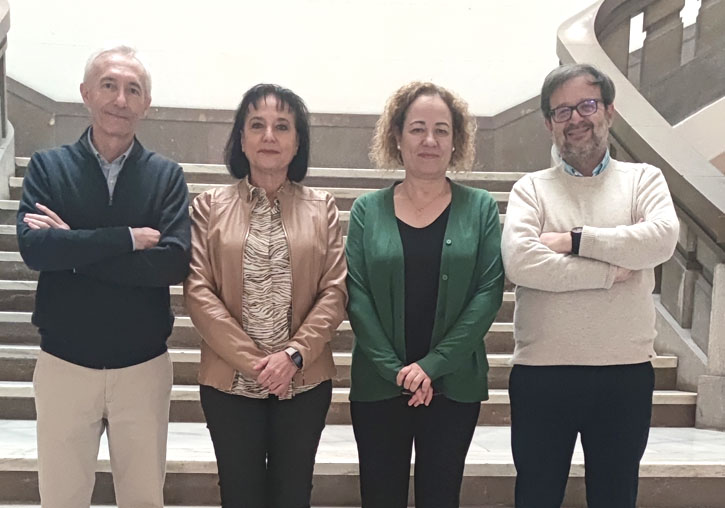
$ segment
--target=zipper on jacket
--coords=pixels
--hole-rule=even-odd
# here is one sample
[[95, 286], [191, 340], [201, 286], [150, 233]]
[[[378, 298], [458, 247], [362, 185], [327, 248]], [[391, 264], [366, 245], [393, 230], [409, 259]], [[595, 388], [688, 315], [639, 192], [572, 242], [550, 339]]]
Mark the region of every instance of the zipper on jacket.
[[127, 173], [127, 171], [124, 171], [126, 163], [128, 162], [128, 156], [123, 162], [120, 169], [118, 175], [117, 173], [116, 181], [114, 185], [113, 192], [109, 192], [109, 198], [108, 205], [109, 207], [113, 205], [114, 197], [115, 193], [117, 189], [123, 174]]
[[[288, 233], [284, 223], [283, 216], [281, 212], [281, 202], [280, 205], [280, 221], [282, 225], [283, 233], [284, 233], [288, 251], [289, 262], [290, 270], [290, 293], [293, 294], [293, 268], [291, 250]], [[291, 298], [290, 309], [292, 310], [293, 299]]]
[[250, 207], [248, 213], [247, 223], [245, 226], [244, 233], [242, 238], [241, 253], [241, 262], [240, 264], [241, 268], [240, 273], [241, 271], [242, 287], [238, 289], [240, 289], [240, 295], [241, 307], [244, 308], [244, 260], [247, 242], [251, 224], [251, 217], [252, 211], [256, 203], [256, 198], [252, 197], [250, 201]]
[[[294, 318], [294, 310], [293, 306], [294, 300], [293, 296], [294, 294], [294, 284], [292, 255], [288, 232], [284, 220], [284, 215], [282, 212], [282, 201], [277, 198], [279, 202], [280, 214], [280, 220], [287, 245], [290, 271], [290, 296], [291, 294], [290, 303], [290, 321]], [[301, 375], [301, 386], [304, 386], [305, 382], [304, 377], [304, 363], [303, 366], [299, 371]], [[290, 333], [292, 332], [292, 322], [290, 322]]]
[[[97, 165], [97, 168], [105, 190], [107, 194], [108, 198], [107, 202], [109, 207], [113, 205], [113, 196], [108, 188], [108, 182], [104, 174], [101, 166], [101, 162], [99, 161], [97, 156], [93, 156], [94, 159]], [[115, 192], [115, 186], [114, 189]]]

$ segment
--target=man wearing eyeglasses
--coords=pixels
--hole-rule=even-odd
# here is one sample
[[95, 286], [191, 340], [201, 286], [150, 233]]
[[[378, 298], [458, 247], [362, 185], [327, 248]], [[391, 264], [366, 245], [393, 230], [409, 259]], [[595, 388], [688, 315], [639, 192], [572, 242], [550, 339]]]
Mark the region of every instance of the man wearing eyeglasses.
[[517, 472], [516, 508], [559, 508], [563, 500], [575, 443], [580, 435], [584, 455], [588, 508], [636, 508], [639, 464], [647, 443], [652, 409], [655, 311], [651, 294], [654, 287], [654, 268], [672, 256], [678, 237], [678, 222], [667, 185], [659, 169], [644, 163], [626, 163], [611, 158], [607, 140], [614, 113], [614, 85], [610, 78], [591, 65], [564, 65], [547, 75], [541, 91], [541, 110], [561, 160], [555, 167], [528, 174], [515, 185], [510, 195], [501, 245], [507, 277], [517, 285], [514, 324], [515, 348], [509, 386], [512, 426], [512, 451]]

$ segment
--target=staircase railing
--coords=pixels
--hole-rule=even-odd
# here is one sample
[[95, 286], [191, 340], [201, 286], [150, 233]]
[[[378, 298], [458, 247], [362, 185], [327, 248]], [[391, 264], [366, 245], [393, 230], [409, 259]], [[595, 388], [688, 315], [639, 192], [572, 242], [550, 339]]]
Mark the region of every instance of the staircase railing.
[[0, 0], [0, 199], [8, 199], [9, 195], [8, 177], [12, 175], [14, 171], [14, 136], [13, 129], [8, 120], [6, 86], [6, 60], [7, 38], [10, 26], [10, 21], [9, 6], [7, 0]]
[[[686, 0], [622, 0], [603, 2], [595, 21], [595, 30], [598, 38], [605, 50], [618, 67], [639, 90], [642, 95], [672, 124], [679, 122], [700, 108], [725, 95], [725, 38], [722, 34], [725, 29], [725, 3], [721, 0], [701, 0], [701, 7], [695, 24], [685, 29], [680, 15]], [[629, 54], [629, 21], [641, 14], [641, 20], [646, 36], [641, 50]]]
[[[671, 76], [682, 67], [682, 25], [679, 15], [685, 0], [601, 0], [563, 24], [558, 31], [557, 53], [563, 63], [585, 62], [594, 64], [612, 77], [617, 90], [615, 105], [617, 113], [611, 132], [614, 149], [620, 159], [647, 162], [661, 168], [668, 182], [681, 221], [681, 231], [676, 253], [662, 268], [661, 297], [656, 297], [659, 312], [657, 348], [661, 352], [676, 353], [680, 359], [678, 371], [678, 387], [698, 390], [697, 426], [725, 429], [725, 176], [683, 139], [624, 74], [630, 69], [629, 39], [631, 19], [643, 12], [646, 37], [641, 53], [640, 86]], [[702, 0], [695, 37], [695, 61], [701, 54], [710, 59], [714, 48], [722, 48], [725, 37], [725, 0]]]

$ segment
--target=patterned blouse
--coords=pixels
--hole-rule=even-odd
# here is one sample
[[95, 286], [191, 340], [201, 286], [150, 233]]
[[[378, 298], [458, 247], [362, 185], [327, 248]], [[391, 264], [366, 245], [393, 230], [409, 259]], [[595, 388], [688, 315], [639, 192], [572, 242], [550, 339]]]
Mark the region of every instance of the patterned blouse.
[[[270, 203], [264, 190], [251, 185], [247, 177], [245, 181], [250, 193], [256, 201], [251, 213], [248, 235], [243, 256], [243, 292], [242, 327], [255, 342], [267, 355], [285, 350], [290, 339], [290, 332], [292, 312], [292, 279], [287, 240], [281, 218], [279, 201], [275, 198], [274, 203]], [[237, 371], [230, 393], [258, 399], [268, 398], [270, 394], [268, 389], [259, 385], [256, 380], [248, 378]], [[313, 388], [318, 385], [295, 386], [293, 379], [286, 394], [280, 399], [289, 399], [298, 394]]]

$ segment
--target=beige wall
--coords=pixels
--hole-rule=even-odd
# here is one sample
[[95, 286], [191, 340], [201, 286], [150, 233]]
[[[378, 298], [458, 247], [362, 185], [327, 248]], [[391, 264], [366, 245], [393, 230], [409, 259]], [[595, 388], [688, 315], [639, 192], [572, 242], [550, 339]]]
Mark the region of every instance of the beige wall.
[[[476, 169], [490, 171], [530, 171], [549, 166], [550, 139], [538, 110], [538, 97], [492, 117], [478, 117], [479, 129], [476, 140], [477, 152]], [[152, 108], [139, 129], [139, 139], [148, 147], [181, 162], [194, 163], [220, 163], [233, 117], [234, 111], [169, 108]], [[8, 80], [8, 105], [10, 120], [16, 129], [15, 148], [17, 156], [29, 156], [33, 151], [75, 141], [88, 123], [87, 112], [81, 104], [56, 102], [13, 80]], [[313, 113], [311, 117], [312, 131], [311, 162], [312, 166], [367, 168], [372, 167], [368, 157], [369, 146], [377, 115], [333, 114]]]
[[676, 132], [682, 136], [706, 159], [716, 161], [725, 154], [725, 96], [707, 106], [674, 126]]
[[153, 95], [155, 106], [209, 109], [233, 109], [244, 91], [257, 82], [273, 82], [288, 86], [306, 100], [311, 111], [330, 113], [378, 114], [392, 91], [410, 80], [430, 80], [459, 92], [478, 116], [496, 115], [536, 95], [546, 73], [557, 65], [555, 32], [559, 24], [595, 1], [591, 0], [508, 1], [478, 0], [280, 0], [269, 2], [221, 0], [125, 0], [122, 4], [94, 0], [11, 0], [12, 27], [8, 49], [8, 75], [59, 102], [79, 102], [78, 87], [87, 56], [100, 47], [122, 43], [138, 47], [154, 78]]

